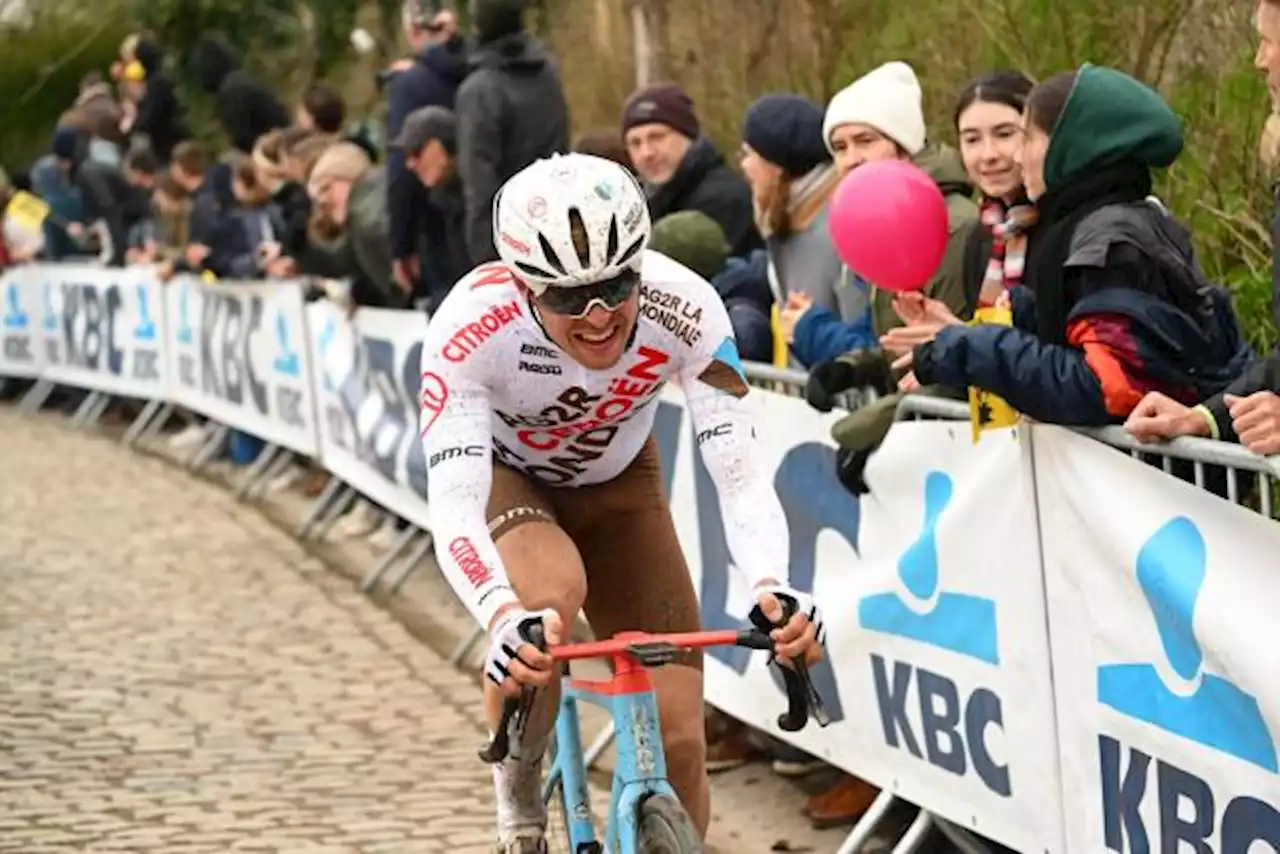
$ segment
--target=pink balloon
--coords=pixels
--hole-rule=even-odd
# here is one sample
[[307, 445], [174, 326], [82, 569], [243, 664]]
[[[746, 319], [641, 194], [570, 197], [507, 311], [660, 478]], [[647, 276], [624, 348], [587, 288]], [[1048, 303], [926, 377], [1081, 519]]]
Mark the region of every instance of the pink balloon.
[[904, 160], [871, 162], [857, 167], [841, 181], [829, 203], [828, 220], [831, 235], [841, 260], [858, 276], [877, 287], [895, 291], [916, 291], [924, 288], [941, 263], [948, 239], [948, 212], [944, 198], [936, 183], [916, 165]]

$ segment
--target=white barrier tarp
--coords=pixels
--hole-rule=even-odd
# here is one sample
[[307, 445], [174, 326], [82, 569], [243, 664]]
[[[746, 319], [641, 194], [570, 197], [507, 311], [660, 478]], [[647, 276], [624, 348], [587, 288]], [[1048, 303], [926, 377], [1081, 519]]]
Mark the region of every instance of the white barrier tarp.
[[420, 527], [427, 527], [426, 470], [418, 424], [419, 357], [426, 316], [416, 313], [361, 308], [351, 319], [327, 301], [307, 305], [308, 345], [314, 369], [321, 459], [329, 470], [367, 497]]
[[[1063, 852], [1053, 711], [1034, 498], [1026, 451], [1013, 431], [986, 434], [975, 448], [966, 424], [906, 423], [895, 427], [867, 470], [873, 494], [858, 501], [837, 482], [829, 416], [818, 416], [800, 399], [759, 391], [761, 455], [782, 501], [790, 529], [792, 582], [814, 593], [829, 620], [828, 661], [814, 670], [814, 680], [837, 722], [783, 736], [775, 724], [786, 703], [762, 657], [740, 650], [717, 650], [707, 658], [707, 695], [714, 705], [954, 821], [1023, 851]], [[699, 590], [704, 624], [709, 628], [739, 627], [751, 604], [743, 580], [730, 567], [714, 488], [700, 460], [674, 391], [663, 402], [656, 428], [670, 474], [673, 514]]]
[[168, 393], [165, 354], [164, 296], [162, 287], [148, 268], [114, 269], [88, 265], [67, 264], [32, 267], [28, 273], [28, 289], [38, 287], [41, 318], [39, 332], [44, 359], [43, 376], [56, 382], [128, 397], [164, 400]]
[[41, 269], [33, 266], [19, 266], [0, 273], [0, 291], [4, 300], [0, 317], [0, 376], [36, 378], [42, 374], [45, 362], [43, 342], [40, 331], [45, 318], [41, 302]]
[[167, 285], [167, 310], [172, 333], [168, 357], [175, 401], [244, 432], [310, 457], [318, 455], [319, 447], [301, 287], [293, 283], [202, 283], [185, 276]]
[[1061, 428], [1036, 427], [1034, 444], [1044, 547], [1064, 792], [1070, 848], [1072, 852], [1213, 852], [1239, 854], [1280, 851], [1280, 780], [1277, 763], [1277, 739], [1280, 735], [1280, 625], [1275, 617], [1280, 598], [1280, 530], [1275, 523]]

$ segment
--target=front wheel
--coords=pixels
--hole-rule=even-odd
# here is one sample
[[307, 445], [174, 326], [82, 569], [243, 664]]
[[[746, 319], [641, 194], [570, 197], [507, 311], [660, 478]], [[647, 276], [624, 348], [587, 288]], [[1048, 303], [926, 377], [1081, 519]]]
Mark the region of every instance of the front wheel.
[[637, 851], [641, 854], [702, 854], [703, 848], [698, 834], [684, 808], [674, 799], [666, 795], [654, 795], [644, 799], [639, 808], [638, 835]]

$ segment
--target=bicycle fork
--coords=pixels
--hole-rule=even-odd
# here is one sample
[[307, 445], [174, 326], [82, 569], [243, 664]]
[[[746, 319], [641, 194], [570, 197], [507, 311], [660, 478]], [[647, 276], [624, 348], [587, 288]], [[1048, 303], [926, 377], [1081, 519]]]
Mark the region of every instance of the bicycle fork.
[[583, 755], [579, 711], [568, 685], [568, 663], [562, 664], [562, 687], [555, 729], [555, 751], [543, 791], [544, 802], [550, 808], [552, 798], [556, 797], [557, 783], [561, 786], [567, 827], [575, 854], [581, 850], [586, 854], [591, 854], [586, 845], [596, 841], [591, 811], [587, 772], [580, 759]]

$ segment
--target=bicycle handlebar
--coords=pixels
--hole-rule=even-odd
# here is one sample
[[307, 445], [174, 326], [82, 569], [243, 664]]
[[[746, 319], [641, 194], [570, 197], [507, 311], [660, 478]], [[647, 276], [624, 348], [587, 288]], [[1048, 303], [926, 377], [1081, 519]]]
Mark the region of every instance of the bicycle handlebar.
[[[630, 653], [644, 664], [657, 665], [670, 660], [670, 653], [678, 650], [730, 645], [759, 650], [772, 650], [774, 645], [770, 632], [776, 627], [757, 606], [750, 615], [751, 629], [688, 633], [627, 635], [599, 642], [558, 646], [549, 651], [556, 660], [565, 661]], [[830, 724], [830, 717], [813, 683], [803, 657], [785, 663], [777, 662], [771, 653], [770, 663], [776, 663], [781, 672], [788, 701], [788, 710], [778, 718], [778, 727], [785, 732], [796, 732], [804, 728], [811, 716], [822, 728]], [[519, 697], [504, 698], [499, 724], [489, 743], [479, 751], [480, 759], [490, 765], [518, 753], [519, 744], [536, 692], [526, 687]], [[543, 653], [548, 651], [541, 625], [532, 625], [525, 640]], [[783, 624], [796, 613], [796, 602], [779, 596], [784, 611]]]

